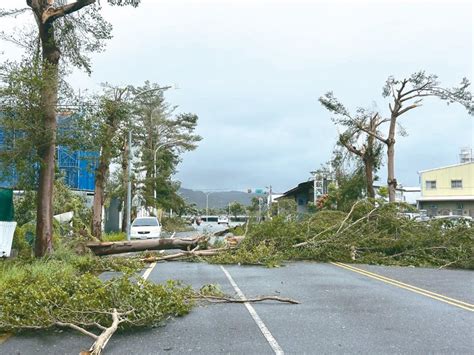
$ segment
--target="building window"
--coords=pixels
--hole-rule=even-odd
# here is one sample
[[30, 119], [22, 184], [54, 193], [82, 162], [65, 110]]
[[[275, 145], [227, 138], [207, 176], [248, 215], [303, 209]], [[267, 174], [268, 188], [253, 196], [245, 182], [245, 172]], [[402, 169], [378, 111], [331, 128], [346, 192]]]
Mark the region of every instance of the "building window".
[[451, 188], [462, 188], [462, 180], [451, 180]]
[[436, 189], [436, 180], [428, 180], [424, 183], [426, 184], [426, 189]]

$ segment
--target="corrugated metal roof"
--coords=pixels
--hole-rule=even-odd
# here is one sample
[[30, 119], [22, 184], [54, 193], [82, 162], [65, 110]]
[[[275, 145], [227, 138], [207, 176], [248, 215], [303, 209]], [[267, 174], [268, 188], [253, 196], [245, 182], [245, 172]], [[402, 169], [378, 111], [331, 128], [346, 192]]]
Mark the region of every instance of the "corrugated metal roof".
[[282, 198], [287, 197], [295, 194], [300, 191], [308, 189], [313, 187], [314, 182], [311, 180], [299, 184], [295, 187], [285, 192], [284, 192], [283, 196], [279, 197]]

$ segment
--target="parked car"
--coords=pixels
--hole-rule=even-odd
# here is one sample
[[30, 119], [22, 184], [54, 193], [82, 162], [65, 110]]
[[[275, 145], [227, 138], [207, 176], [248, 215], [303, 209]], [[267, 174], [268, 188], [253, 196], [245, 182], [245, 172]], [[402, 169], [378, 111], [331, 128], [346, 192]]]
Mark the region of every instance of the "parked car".
[[414, 220], [418, 222], [423, 222], [430, 221], [431, 219], [431, 218], [425, 215], [422, 215], [414, 217]]
[[432, 219], [436, 220], [441, 221], [441, 227], [444, 228], [451, 228], [462, 225], [466, 227], [472, 227], [473, 225], [473, 221], [472, 217], [468, 216], [454, 215], [448, 215], [444, 216], [436, 216]]
[[160, 238], [162, 228], [157, 218], [155, 217], [137, 217], [133, 222], [131, 226], [131, 230], [130, 237], [132, 239], [147, 239]]
[[219, 216], [217, 220], [217, 223], [220, 224], [229, 224], [229, 218], [226, 216]]

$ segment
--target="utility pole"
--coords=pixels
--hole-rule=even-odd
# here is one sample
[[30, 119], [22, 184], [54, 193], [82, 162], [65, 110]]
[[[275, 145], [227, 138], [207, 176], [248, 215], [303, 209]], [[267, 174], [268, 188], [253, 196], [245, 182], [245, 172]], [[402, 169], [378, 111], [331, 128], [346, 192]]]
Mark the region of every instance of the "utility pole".
[[205, 192], [206, 196], [206, 222], [208, 222], [209, 214], [209, 195], [213, 193], [214, 192]]
[[130, 128], [128, 138], [129, 155], [128, 158], [128, 173], [127, 194], [127, 212], [126, 210], [127, 216], [127, 240], [130, 241], [131, 229], [131, 172], [132, 152], [132, 148], [131, 144], [132, 138], [132, 133]]
[[270, 184], [269, 189], [269, 193], [268, 210], [268, 216], [270, 220], [272, 217], [272, 210], [271, 212], [272, 206], [272, 187]]

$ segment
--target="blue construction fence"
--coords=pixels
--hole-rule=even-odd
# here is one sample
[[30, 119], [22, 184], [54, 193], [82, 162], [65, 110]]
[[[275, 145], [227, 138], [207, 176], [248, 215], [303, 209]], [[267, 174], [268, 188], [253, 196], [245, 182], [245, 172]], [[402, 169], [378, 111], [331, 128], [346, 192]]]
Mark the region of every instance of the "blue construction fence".
[[93, 191], [95, 182], [95, 171], [97, 164], [97, 160], [99, 155], [98, 152], [78, 151], [72, 151], [66, 147], [58, 146], [57, 149], [57, 157], [58, 167], [61, 173], [63, 174], [66, 185], [73, 189], [88, 191]]
[[[99, 155], [99, 151], [73, 150], [65, 146], [60, 146], [57, 146], [56, 156], [57, 166], [59, 170], [64, 177], [64, 181], [69, 188], [77, 190], [90, 191], [94, 191], [95, 177], [95, 172]], [[0, 181], [0, 187], [9, 188], [15, 188], [18, 182], [18, 175], [14, 167], [0, 167], [2, 169], [4, 173]], [[9, 140], [7, 140], [7, 134], [0, 126], [0, 150], [9, 150]], [[64, 123], [65, 117], [61, 115], [58, 119], [60, 124], [58, 128], [58, 135], [66, 129]], [[9, 168], [9, 172], [4, 170]]]

